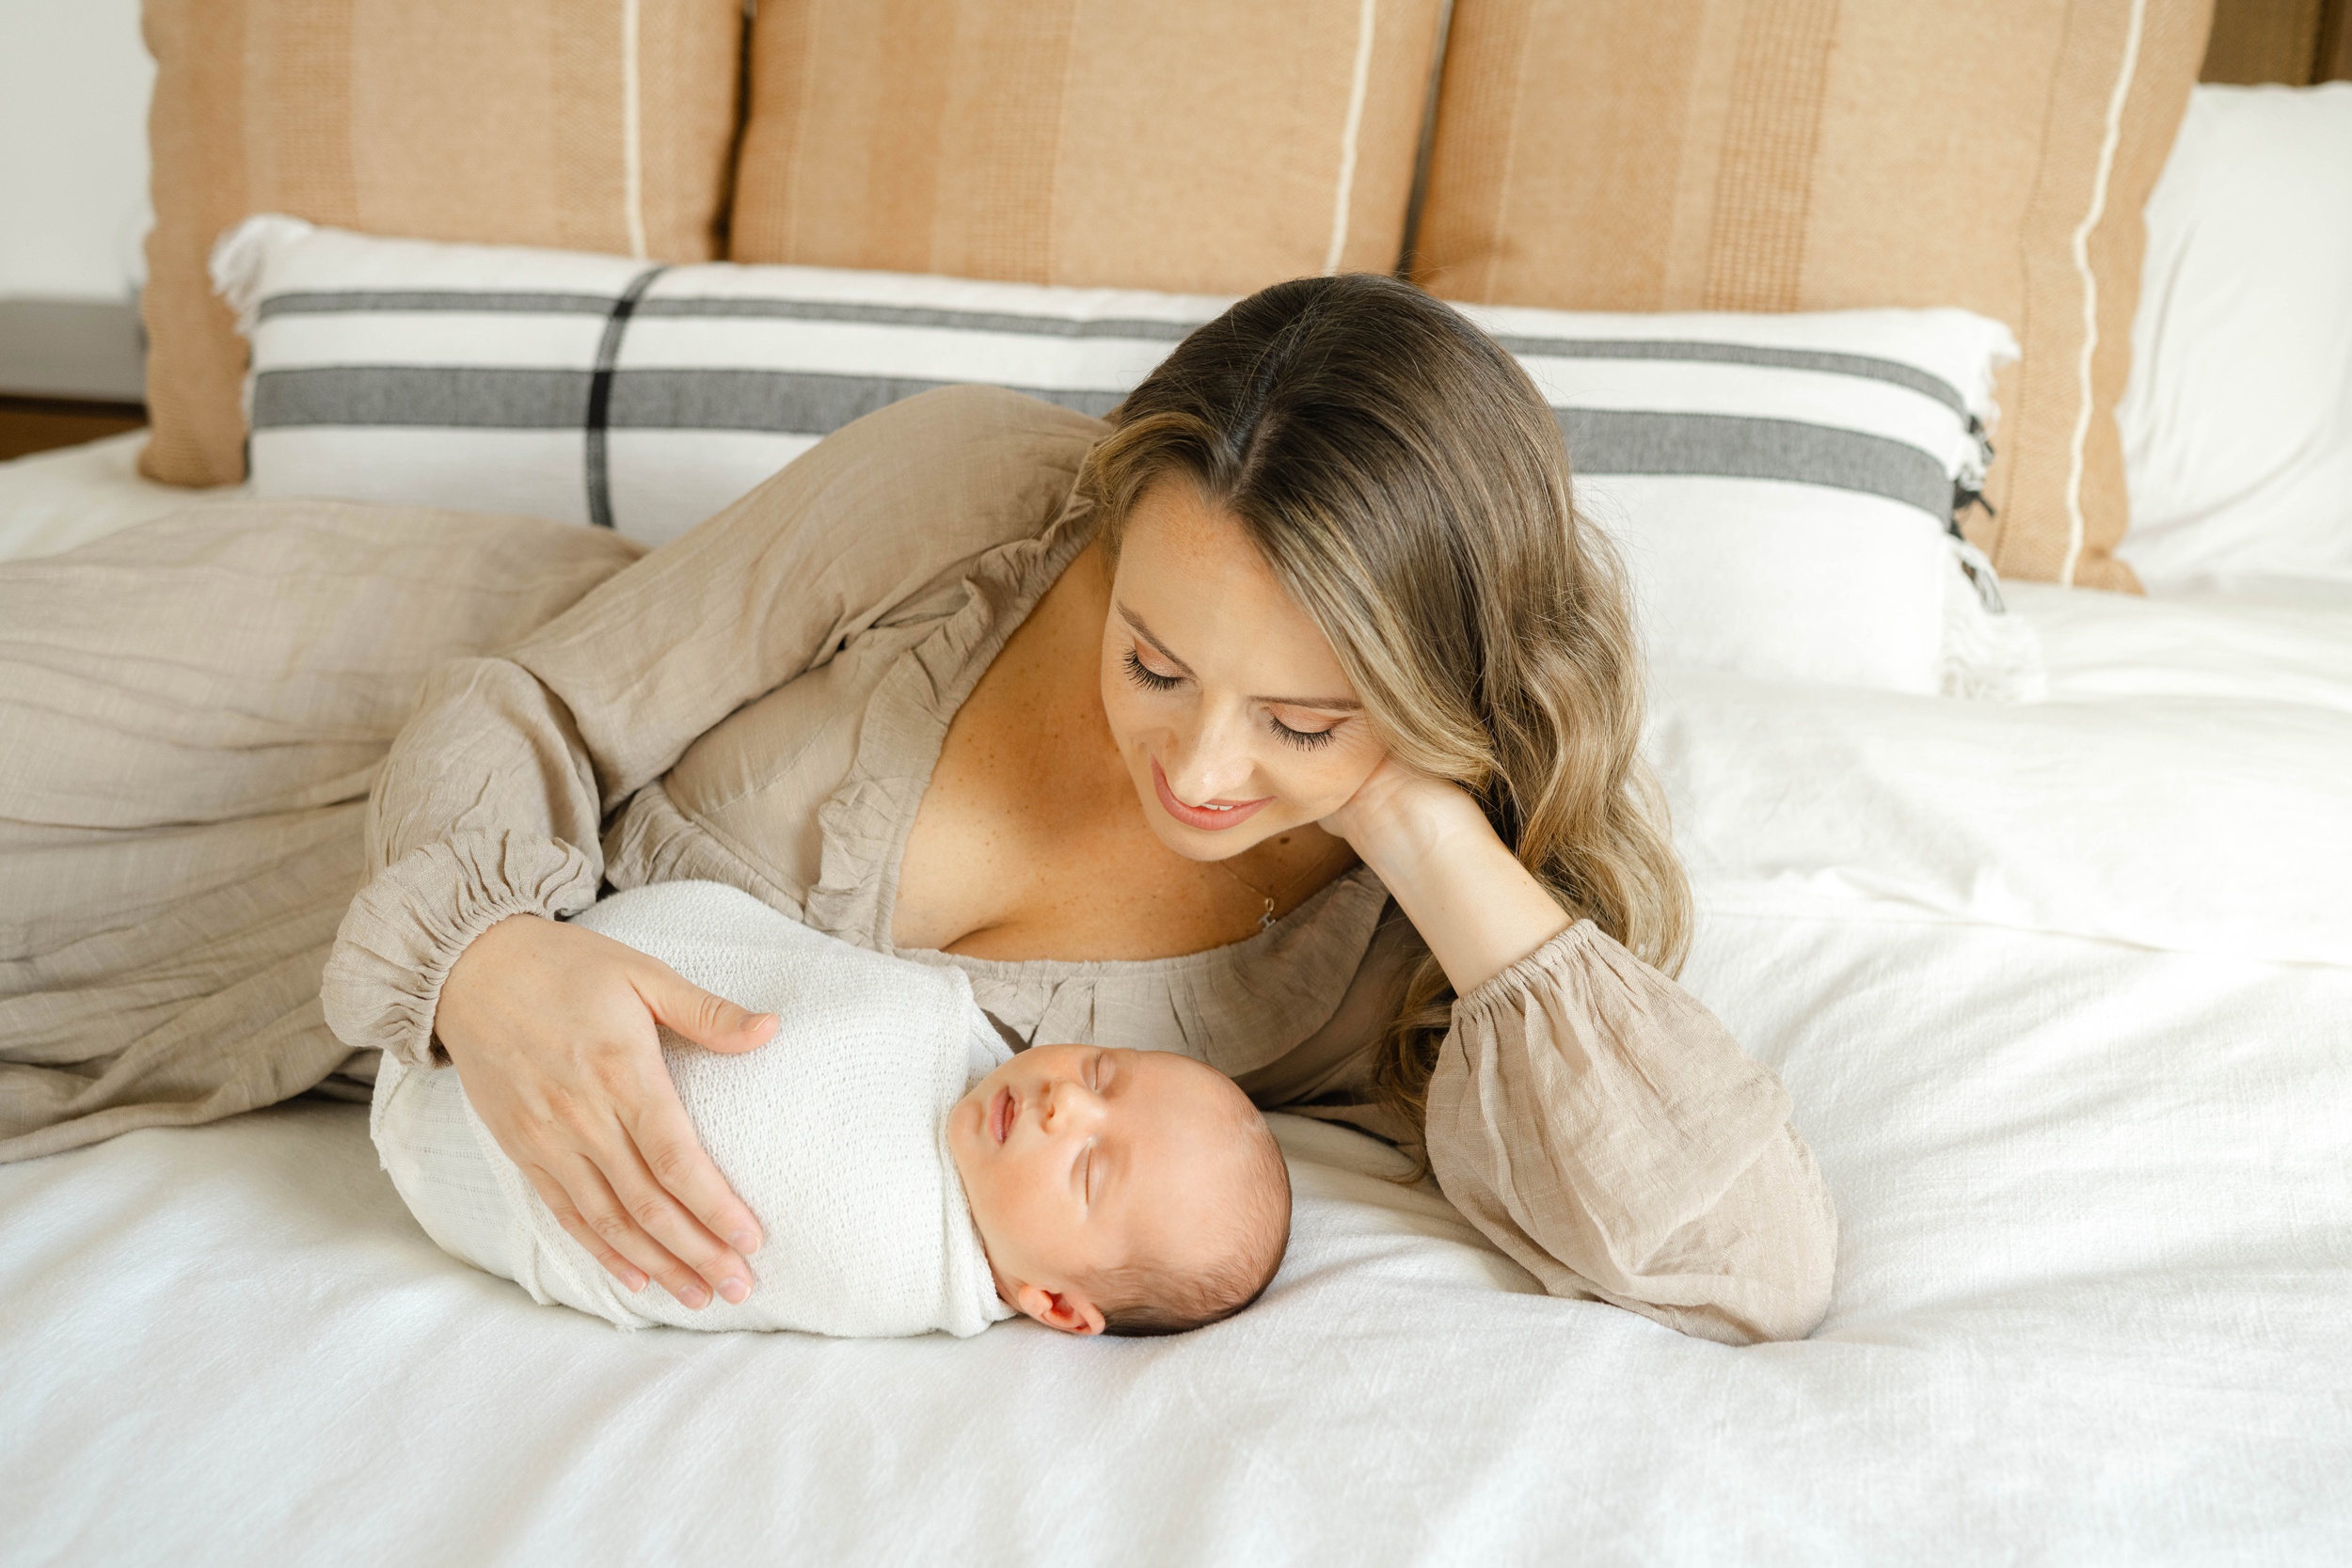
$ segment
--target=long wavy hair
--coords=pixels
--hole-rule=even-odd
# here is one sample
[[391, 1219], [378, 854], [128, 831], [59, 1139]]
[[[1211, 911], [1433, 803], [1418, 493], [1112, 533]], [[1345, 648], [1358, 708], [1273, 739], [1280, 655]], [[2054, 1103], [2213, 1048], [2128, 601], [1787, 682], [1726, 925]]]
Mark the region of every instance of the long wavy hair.
[[[1251, 296], [1189, 336], [1120, 406], [1080, 478], [1113, 552], [1131, 506], [1152, 484], [1179, 474], [1239, 522], [1280, 582], [1325, 633], [1383, 740], [1403, 761], [1470, 792], [1502, 841], [1573, 916], [1585, 917], [1645, 959], [1672, 973], [1687, 948], [1691, 895], [1665, 830], [1661, 799], [1637, 751], [1643, 717], [1642, 664], [1620, 566], [1608, 542], [1574, 508], [1567, 454], [1553, 415], [1516, 360], [1457, 311], [1393, 277], [1346, 275], [1285, 281]], [[1379, 1051], [1376, 1082], [1417, 1131], [1454, 995], [1436, 959], [1422, 958]]]

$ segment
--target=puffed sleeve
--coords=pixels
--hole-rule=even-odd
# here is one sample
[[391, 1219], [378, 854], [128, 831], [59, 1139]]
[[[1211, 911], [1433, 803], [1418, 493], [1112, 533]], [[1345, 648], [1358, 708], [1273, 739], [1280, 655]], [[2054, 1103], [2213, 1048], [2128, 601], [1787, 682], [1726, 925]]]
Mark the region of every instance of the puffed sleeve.
[[456, 660], [428, 678], [418, 711], [399, 736], [372, 793], [368, 850], [371, 879], [344, 918], [322, 984], [327, 1022], [343, 1043], [425, 1063], [441, 982], [467, 944], [512, 913], [569, 914], [594, 901], [602, 875], [599, 830], [606, 816], [670, 768], [697, 737], [738, 707], [832, 657], [847, 641], [951, 580], [973, 558], [1005, 542], [1040, 535], [1067, 509], [1081, 459], [1104, 428], [1088, 418], [1009, 391], [960, 387], [904, 401], [843, 428], [721, 514], [624, 570], [501, 657]]
[[1584, 920], [1458, 1001], [1428, 1089], [1425, 1147], [1446, 1197], [1554, 1295], [1605, 1300], [1696, 1337], [1731, 1344], [1804, 1338], [1828, 1311], [1837, 1238], [1834, 1207], [1811, 1153], [1790, 1124], [1791, 1099], [1772, 1072], [1746, 1057], [1720, 1022], [1688, 994]]

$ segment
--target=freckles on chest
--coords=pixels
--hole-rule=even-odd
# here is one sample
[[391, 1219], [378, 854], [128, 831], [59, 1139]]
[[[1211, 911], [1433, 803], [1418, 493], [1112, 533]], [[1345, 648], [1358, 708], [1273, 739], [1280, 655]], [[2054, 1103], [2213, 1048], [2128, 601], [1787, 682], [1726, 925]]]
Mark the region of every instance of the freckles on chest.
[[1073, 961], [1161, 958], [1197, 952], [1235, 940], [1255, 929], [1247, 895], [1209, 867], [1169, 852], [1146, 823], [1135, 787], [1090, 689], [1054, 705], [992, 701], [984, 683], [951, 726], [905, 847], [891, 932], [895, 944], [1011, 961], [1046, 958]]
[[1033, 714], [1025, 724], [981, 723], [951, 732], [907, 840], [892, 931], [898, 944], [1000, 958], [1162, 957], [1186, 939], [1184, 912], [1198, 883], [1198, 868], [1167, 851], [1150, 831], [1106, 729], [1096, 736], [1074, 725]]

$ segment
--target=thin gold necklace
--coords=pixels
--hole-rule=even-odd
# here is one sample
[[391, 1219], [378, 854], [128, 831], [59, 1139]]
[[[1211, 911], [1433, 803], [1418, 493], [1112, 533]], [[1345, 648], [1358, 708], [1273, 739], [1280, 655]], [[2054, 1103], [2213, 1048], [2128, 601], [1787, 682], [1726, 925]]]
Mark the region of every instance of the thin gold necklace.
[[1284, 896], [1321, 863], [1321, 856], [1303, 871], [1277, 889], [1276, 895], [1270, 895], [1243, 878], [1223, 859], [1213, 863], [1230, 878], [1263, 902], [1263, 909], [1258, 922], [1260, 931], [1271, 928], [1277, 921], [1278, 895]]

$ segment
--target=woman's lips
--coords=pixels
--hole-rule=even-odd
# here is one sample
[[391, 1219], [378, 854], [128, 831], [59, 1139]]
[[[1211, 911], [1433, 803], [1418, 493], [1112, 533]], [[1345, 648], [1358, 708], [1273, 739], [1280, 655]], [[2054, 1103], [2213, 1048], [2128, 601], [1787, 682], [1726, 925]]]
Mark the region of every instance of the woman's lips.
[[986, 1124], [991, 1137], [1001, 1146], [1008, 1136], [1015, 1111], [1014, 1099], [1008, 1085], [999, 1089], [990, 1103]]
[[1152, 760], [1152, 772], [1159, 802], [1171, 817], [1183, 825], [1207, 832], [1222, 831], [1236, 826], [1255, 814], [1275, 798], [1267, 797], [1246, 802], [1231, 803], [1213, 802], [1203, 807], [1189, 806], [1174, 796], [1157, 761]]

